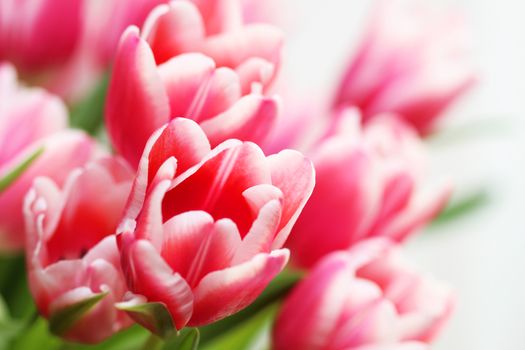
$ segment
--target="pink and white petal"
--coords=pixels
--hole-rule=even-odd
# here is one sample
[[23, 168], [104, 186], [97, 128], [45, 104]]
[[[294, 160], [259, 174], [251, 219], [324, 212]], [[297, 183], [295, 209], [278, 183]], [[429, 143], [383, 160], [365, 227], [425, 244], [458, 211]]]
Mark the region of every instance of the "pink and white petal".
[[[24, 232], [23, 204], [24, 196], [31, 186], [34, 179], [38, 176], [48, 177], [55, 182], [57, 186], [62, 187], [71, 170], [83, 165], [97, 154], [97, 149], [93, 139], [81, 132], [69, 130], [51, 135], [43, 141], [43, 152], [18, 179], [0, 194], [0, 223], [0, 235], [3, 241], [7, 241], [10, 245], [3, 247], [14, 251], [24, 246]], [[35, 150], [41, 145], [34, 145]]]
[[197, 7], [191, 1], [171, 1], [169, 4], [157, 6], [149, 15], [145, 22], [142, 35], [152, 48], [157, 64], [163, 63], [173, 57], [189, 51], [195, 51], [195, 45], [204, 39], [205, 33], [204, 23]]
[[126, 277], [128, 286], [133, 293], [142, 295], [147, 298], [147, 302], [159, 302], [164, 303], [171, 315], [174, 323], [177, 329], [182, 329], [187, 323], [192, 315], [193, 301], [193, 295], [191, 289], [185, 281], [178, 273], [174, 273], [167, 263], [163, 260], [158, 251], [147, 240], [134, 240], [133, 234], [127, 233], [120, 234], [120, 242], [123, 270]]
[[151, 134], [169, 120], [169, 102], [156, 66], [153, 55], [147, 43], [139, 37], [138, 28], [132, 26], [127, 29], [122, 36], [116, 56], [108, 92], [105, 114], [107, 128], [113, 146], [133, 167], [137, 166], [144, 147]]
[[349, 281], [352, 277], [352, 271], [348, 265], [348, 255], [344, 253], [334, 253], [325, 259], [302, 281], [293, 289], [283, 305], [277, 318], [273, 334], [273, 342], [276, 350], [293, 349], [322, 349], [336, 329], [340, 317], [343, 311], [347, 298], [351, 291]]
[[299, 152], [291, 150], [285, 150], [267, 158], [272, 174], [272, 184], [281, 190], [283, 194], [283, 211], [278, 233], [272, 246], [273, 249], [281, 247], [285, 242], [291, 230], [307, 201], [312, 193], [315, 183], [315, 170], [310, 160], [309, 160]]
[[260, 57], [278, 66], [281, 56], [281, 52], [283, 44], [283, 33], [274, 26], [262, 24], [253, 24], [233, 32], [228, 32], [209, 37], [203, 43], [199, 51], [213, 58], [218, 66], [226, 66], [234, 69], [247, 60], [253, 57]]
[[0, 112], [10, 116], [0, 122], [0, 174], [5, 172], [17, 165], [28, 156], [27, 153], [34, 142], [66, 128], [67, 124], [68, 116], [66, 107], [60, 99], [41, 90], [35, 89], [25, 92], [20, 92], [21, 98], [11, 97], [11, 100], [3, 101], [4, 106], [0, 107]]
[[161, 249], [163, 237], [163, 230], [162, 226], [163, 222], [162, 202], [170, 186], [175, 173], [176, 163], [175, 158], [169, 158], [162, 165], [154, 178], [136, 222], [135, 234], [137, 238], [149, 240], [157, 250]]
[[211, 119], [205, 120], [200, 124], [208, 137], [212, 146], [215, 146], [228, 139], [232, 138], [259, 143], [268, 137], [271, 130], [274, 125], [281, 108], [281, 101], [276, 97], [264, 97], [256, 94], [252, 94], [243, 97], [234, 104], [231, 108]]
[[388, 223], [373, 232], [374, 236], [388, 237], [396, 241], [402, 241], [415, 232], [420, 228], [429, 222], [439, 214], [446, 205], [452, 193], [452, 187], [447, 183], [433, 186], [433, 190], [419, 191], [417, 196], [413, 197], [405, 210]]
[[257, 57], [252, 57], [239, 65], [235, 70], [239, 77], [242, 88], [242, 94], [244, 95], [253, 91], [253, 83], [259, 83], [266, 88], [269, 85], [276, 72], [275, 65], [265, 59]]
[[194, 288], [204, 276], [213, 271], [225, 269], [230, 266], [232, 258], [240, 243], [240, 235], [235, 224], [230, 219], [222, 219], [215, 222], [209, 214], [201, 211], [192, 211], [175, 216], [164, 225], [164, 240], [162, 250], [162, 256], [175, 272], [180, 273], [190, 286]]
[[31, 293], [39, 310], [44, 316], [48, 316], [50, 311], [49, 307], [52, 301], [65, 292], [87, 284], [87, 276], [84, 263], [80, 260], [63, 260], [44, 268], [35, 257], [28, 257], [28, 279]]
[[163, 201], [164, 216], [168, 218], [187, 211], [200, 210], [206, 211], [216, 219], [228, 218], [234, 221], [243, 237], [248, 231], [252, 224], [254, 216], [251, 210], [242, 195], [245, 190], [255, 185], [271, 182], [271, 175], [268, 169], [265, 156], [258, 146], [249, 142], [241, 143], [235, 141], [223, 144], [219, 153], [214, 151], [212, 156], [206, 158], [203, 163], [189, 170], [177, 178]]
[[244, 198], [250, 207], [254, 215], [258, 215], [259, 211], [269, 202], [272, 200], [277, 200], [282, 203], [283, 199], [283, 194], [281, 190], [275, 186], [268, 184], [260, 184], [249, 188], [245, 190], [242, 194]]
[[184, 275], [188, 270], [201, 239], [208, 232], [212, 229], [214, 222], [213, 218], [207, 213], [203, 211], [190, 211], [175, 216], [171, 218], [164, 224], [163, 231], [163, 235], [164, 239], [162, 245], [161, 253], [164, 259], [173, 270]]
[[180, 174], [201, 161], [211, 150], [209, 142], [205, 134], [198, 124], [189, 119], [181, 118], [175, 118], [164, 128], [161, 133], [156, 139], [148, 153], [148, 183], [151, 183], [161, 165], [170, 157], [175, 157], [177, 165], [176, 169], [178, 174]]
[[83, 260], [87, 266], [89, 266], [98, 260], [102, 260], [110, 264], [118, 271], [120, 270], [120, 256], [117, 245], [116, 236], [112, 234], [102, 239], [99, 243], [89, 250], [83, 258]]
[[194, 303], [194, 312], [188, 325], [193, 326], [199, 326], [208, 324], [226, 317], [234, 313], [239, 311], [252, 303], [274, 277], [283, 269], [290, 257], [287, 249], [273, 251], [270, 254], [262, 253], [255, 256], [250, 260], [240, 265], [234, 266], [223, 270], [212, 272], [204, 277], [194, 291], [195, 302]]
[[237, 265], [246, 262], [259, 253], [269, 253], [281, 219], [282, 206], [280, 200], [272, 200], [262, 207], [256, 219], [253, 223], [252, 226], [238, 247], [233, 258], [232, 264]]
[[230, 31], [236, 30], [242, 26], [242, 6], [238, 0], [193, 0], [202, 15], [206, 28], [206, 32], [208, 36]]
[[158, 67], [160, 76], [170, 102], [170, 118], [183, 117], [195, 119], [188, 115], [192, 109], [195, 109], [194, 104], [198, 103], [199, 99], [203, 99], [201, 95], [205, 96], [207, 87], [215, 70], [215, 63], [211, 58], [199, 53], [186, 53], [173, 57]]
[[203, 101], [188, 115], [193, 119], [200, 122], [210, 119], [230, 108], [235, 102], [241, 98], [241, 88], [239, 76], [232, 69], [225, 67], [221, 67], [216, 69], [207, 88], [207, 93], [202, 95]]

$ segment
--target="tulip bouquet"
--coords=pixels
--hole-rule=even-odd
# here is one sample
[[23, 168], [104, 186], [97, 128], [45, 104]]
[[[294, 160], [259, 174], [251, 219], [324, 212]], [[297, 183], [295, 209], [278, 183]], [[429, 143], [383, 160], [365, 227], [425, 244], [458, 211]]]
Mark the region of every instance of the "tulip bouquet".
[[449, 181], [431, 182], [424, 137], [439, 130], [438, 120], [447, 107], [474, 84], [475, 76], [466, 59], [460, 17], [430, 8], [418, 0], [378, 1], [360, 44], [326, 105], [308, 96], [294, 96], [293, 84], [281, 78], [287, 34], [276, 26], [286, 21], [276, 1], [220, 0], [69, 0], [0, 0], [0, 348], [13, 349], [306, 349], [405, 350], [428, 349], [453, 312], [455, 302], [453, 290], [420, 270], [404, 256], [402, 243], [429, 223], [445, 208], [453, 188]]

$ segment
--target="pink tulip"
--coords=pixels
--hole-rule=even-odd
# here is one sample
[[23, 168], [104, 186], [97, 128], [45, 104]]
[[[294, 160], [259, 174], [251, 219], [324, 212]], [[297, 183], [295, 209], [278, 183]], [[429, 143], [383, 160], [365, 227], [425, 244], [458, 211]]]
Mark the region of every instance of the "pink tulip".
[[[118, 237], [122, 258], [122, 264], [130, 290], [137, 295], [130, 301], [131, 305], [159, 302], [167, 308], [176, 328], [209, 324], [234, 313], [250, 304], [276, 274], [280, 272], [288, 260], [288, 250], [281, 248], [312, 190], [314, 182], [313, 166], [299, 152], [288, 150], [266, 157], [254, 143], [228, 140], [212, 150], [203, 130], [191, 119], [177, 118], [151, 136], [143, 154], [124, 220], [121, 225]], [[155, 332], [154, 326], [143, 319], [134, 319]]]
[[251, 88], [251, 81], [255, 80], [266, 86], [272, 82], [279, 68], [283, 43], [283, 33], [273, 26], [266, 24], [253, 24], [243, 25], [243, 6], [239, 0], [193, 0], [191, 1], [173, 1], [168, 4], [158, 6], [149, 16], [145, 23], [143, 37], [151, 45], [157, 64], [163, 63], [175, 56], [188, 52], [199, 52], [209, 56], [215, 61], [218, 67], [228, 67], [235, 70], [240, 75], [244, 93], [248, 92]]
[[168, 0], [134, 0], [130, 1], [110, 0], [101, 1], [93, 0], [68, 0], [63, 3], [52, 0], [2, 0], [0, 4], [0, 60], [11, 60], [23, 74], [24, 78], [34, 83], [43, 84], [54, 92], [70, 99], [78, 98], [92, 86], [111, 62], [120, 36], [127, 26], [133, 24], [140, 25], [153, 7]]
[[[110, 137], [115, 149], [133, 165], [137, 165], [144, 146], [150, 134], [172, 119], [178, 117], [186, 117], [197, 121], [204, 129], [213, 147], [226, 139], [233, 138], [257, 142], [265, 138], [273, 124], [279, 110], [280, 102], [277, 97], [264, 97], [257, 90], [243, 96], [241, 78], [233, 69], [224, 67], [218, 68], [212, 59], [197, 53], [181, 54], [157, 66], [151, 49], [147, 42], [140, 36], [137, 28], [131, 26], [123, 35], [119, 48], [110, 85], [106, 109], [106, 121]], [[183, 1], [176, 1], [173, 5], [191, 6]]]
[[337, 108], [348, 104], [362, 109], [365, 122], [381, 113], [397, 113], [416, 128], [421, 134], [428, 134], [433, 128], [437, 120], [448, 106], [473, 86], [476, 79], [474, 71], [467, 58], [464, 19], [456, 13], [443, 13], [426, 5], [423, 1], [407, 0], [382, 0], [373, 15], [372, 20], [355, 55], [350, 62], [343, 77], [334, 104]]
[[425, 343], [430, 342], [449, 317], [453, 309], [454, 301], [453, 295], [448, 287], [429, 277], [422, 275], [404, 259], [398, 247], [387, 240], [375, 239], [361, 243], [350, 250], [332, 253], [321, 260], [304, 280], [296, 287], [285, 301], [276, 322], [273, 333], [274, 349], [314, 349], [333, 350], [338, 349], [381, 350], [392, 350], [427, 349]]
[[324, 255], [336, 250], [345, 249], [366, 238], [379, 236], [401, 241], [435, 217], [445, 205], [450, 194], [450, 185], [443, 184], [430, 185], [425, 172], [425, 155], [424, 148], [415, 131], [393, 116], [383, 115], [375, 118], [362, 129], [356, 111], [346, 110], [341, 113], [339, 126], [333, 130], [333, 134], [321, 140], [308, 153], [316, 168], [316, 186], [312, 195], [296, 225], [287, 245], [291, 250], [293, 264], [302, 267], [310, 267]]
[[61, 185], [70, 171], [83, 164], [95, 154], [95, 143], [86, 135], [77, 131], [64, 131], [67, 124], [67, 111], [62, 102], [56, 97], [40, 89], [29, 89], [18, 85], [14, 68], [3, 63], [0, 67], [0, 178], [4, 178], [39, 149], [44, 151], [10, 186], [0, 193], [0, 251], [5, 252], [14, 251], [22, 249], [24, 244], [24, 225], [22, 213], [22, 204], [24, 196], [36, 176], [48, 176]]
[[39, 311], [45, 317], [50, 319], [52, 331], [54, 326], [53, 322], [67, 322], [60, 319], [64, 315], [65, 311], [98, 295], [103, 297], [94, 306], [62, 328], [53, 330], [60, 335], [70, 340], [86, 343], [95, 343], [130, 325], [131, 321], [124, 312], [118, 310], [114, 304], [121, 301], [127, 289], [120, 265], [115, 233], [130, 191], [133, 175], [124, 162], [114, 158], [101, 158], [71, 173], [62, 187], [47, 177], [37, 177], [31, 190], [27, 195], [24, 207], [27, 233], [27, 261], [30, 289]]

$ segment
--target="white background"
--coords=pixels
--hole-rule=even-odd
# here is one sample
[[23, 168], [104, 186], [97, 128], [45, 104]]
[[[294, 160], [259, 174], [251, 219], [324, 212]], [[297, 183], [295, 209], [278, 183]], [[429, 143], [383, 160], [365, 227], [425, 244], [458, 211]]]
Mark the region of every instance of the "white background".
[[[525, 2], [520, 0], [421, 0], [457, 6], [465, 12], [472, 38], [472, 57], [479, 70], [481, 78], [480, 85], [447, 114], [444, 130], [469, 129], [445, 142], [436, 142], [431, 145], [432, 160], [435, 173], [449, 176], [455, 181], [458, 194], [483, 187], [490, 192], [490, 202], [474, 214], [453, 223], [425, 231], [409, 243], [408, 252], [421, 266], [454, 286], [457, 293], [458, 303], [455, 315], [433, 348], [437, 350], [464, 350], [525, 349], [525, 207], [523, 203], [525, 196], [525, 76]], [[321, 89], [332, 89], [337, 75], [341, 70], [361, 31], [372, 1], [358, 0], [287, 0], [286, 9], [288, 18], [288, 74], [297, 84], [296, 89], [307, 95]]]

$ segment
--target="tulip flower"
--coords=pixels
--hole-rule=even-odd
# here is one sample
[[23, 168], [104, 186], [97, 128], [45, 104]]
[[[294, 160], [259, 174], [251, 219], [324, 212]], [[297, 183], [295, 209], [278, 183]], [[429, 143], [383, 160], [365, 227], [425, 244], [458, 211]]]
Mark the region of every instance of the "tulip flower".
[[[312, 190], [314, 182], [313, 166], [299, 152], [288, 150], [266, 157], [255, 143], [229, 140], [212, 149], [202, 129], [191, 119], [177, 118], [151, 136], [142, 157], [124, 219], [119, 229], [118, 239], [122, 257], [122, 264], [129, 288], [134, 295], [122, 307], [138, 322], [152, 331], [162, 335], [169, 329], [206, 325], [232, 314], [249, 305], [259, 294], [274, 276], [280, 272], [288, 260], [288, 250], [281, 248]], [[165, 312], [149, 312], [159, 308]], [[161, 318], [167, 312], [169, 317]]]
[[71, 172], [64, 185], [60, 186], [51, 179], [46, 177], [37, 178], [26, 198], [24, 206], [27, 234], [26, 252], [30, 290], [40, 313], [49, 320], [51, 331], [70, 340], [86, 343], [97, 343], [131, 324], [131, 319], [123, 312], [118, 310], [115, 305], [122, 300], [127, 290], [120, 264], [115, 235], [132, 184], [133, 174], [124, 161], [107, 157], [89, 163], [83, 168]]
[[177, 55], [188, 52], [200, 52], [212, 58], [216, 63], [218, 67], [228, 67], [237, 71], [240, 76], [244, 93], [250, 92], [251, 86], [251, 81], [257, 81], [264, 86], [268, 86], [273, 80], [280, 66], [281, 54], [283, 43], [283, 33], [272, 25], [256, 23], [243, 25], [243, 11], [248, 8], [248, 4], [243, 4], [238, 0], [194, 0], [190, 1], [173, 1], [168, 4], [160, 5], [154, 9], [144, 24], [143, 36], [152, 48], [157, 64], [162, 63]]
[[437, 120], [454, 101], [472, 87], [477, 78], [475, 73], [467, 58], [467, 43], [464, 19], [458, 13], [445, 13], [429, 6], [422, 1], [406, 0], [381, 0], [373, 15], [372, 19], [360, 45], [349, 63], [343, 76], [334, 103], [335, 108], [347, 105], [359, 107], [362, 111], [365, 122], [382, 113], [395, 113], [399, 115], [424, 135], [432, 131]]
[[351, 250], [332, 253], [321, 260], [304, 280], [295, 288], [284, 302], [276, 321], [273, 333], [274, 349], [319, 349], [328, 350], [343, 349], [376, 350], [393, 350], [426, 349], [425, 344], [431, 341], [442, 327], [452, 312], [454, 300], [451, 290], [446, 286], [428, 276], [420, 274], [401, 254], [399, 247], [385, 239], [372, 239], [355, 246]]
[[168, 0], [134, 0], [130, 1], [110, 0], [101, 1], [81, 0], [69, 0], [63, 3], [52, 0], [3, 0], [0, 4], [0, 60], [11, 60], [22, 73], [23, 77], [33, 83], [42, 84], [55, 93], [73, 100], [81, 97], [96, 81], [111, 62], [120, 36], [127, 26], [133, 24], [141, 25], [149, 11], [155, 6]]
[[20, 86], [17, 82], [16, 72], [12, 66], [5, 64], [0, 64], [0, 179], [4, 179], [24, 168], [23, 172], [17, 175], [9, 185], [0, 192], [0, 251], [5, 253], [20, 250], [24, 247], [24, 222], [22, 212], [23, 199], [33, 180], [37, 176], [48, 176], [61, 185], [70, 171], [75, 168], [82, 165], [95, 155], [96, 148], [94, 142], [86, 135], [77, 131], [64, 131], [67, 124], [67, 111], [61, 100], [41, 89], [31, 89]]
[[[227, 67], [218, 68], [213, 60], [199, 53], [181, 54], [157, 66], [150, 46], [139, 34], [137, 27], [129, 27], [122, 37], [111, 80], [106, 107], [106, 120], [110, 138], [115, 149], [129, 161], [133, 166], [137, 165], [147, 140], [153, 132], [174, 118], [179, 117], [191, 118], [199, 123], [206, 133], [212, 145], [215, 146], [228, 138], [238, 138], [242, 140], [258, 142], [266, 137], [279, 111], [280, 102], [277, 97], [265, 97], [258, 90], [248, 94], [242, 94], [241, 79], [238, 73]], [[186, 4], [183, 0], [174, 4]]]
[[450, 186], [446, 183], [431, 184], [425, 172], [425, 155], [424, 148], [415, 131], [394, 116], [385, 115], [376, 117], [363, 127], [360, 126], [359, 117], [354, 110], [341, 111], [340, 122], [330, 135], [322, 139], [307, 152], [316, 167], [316, 186], [312, 195], [296, 225], [287, 245], [292, 253], [292, 261], [296, 266], [308, 268], [324, 255], [336, 250], [345, 249], [366, 238], [381, 236], [397, 241], [402, 241], [412, 234], [437, 215], [445, 205], [450, 195]]

